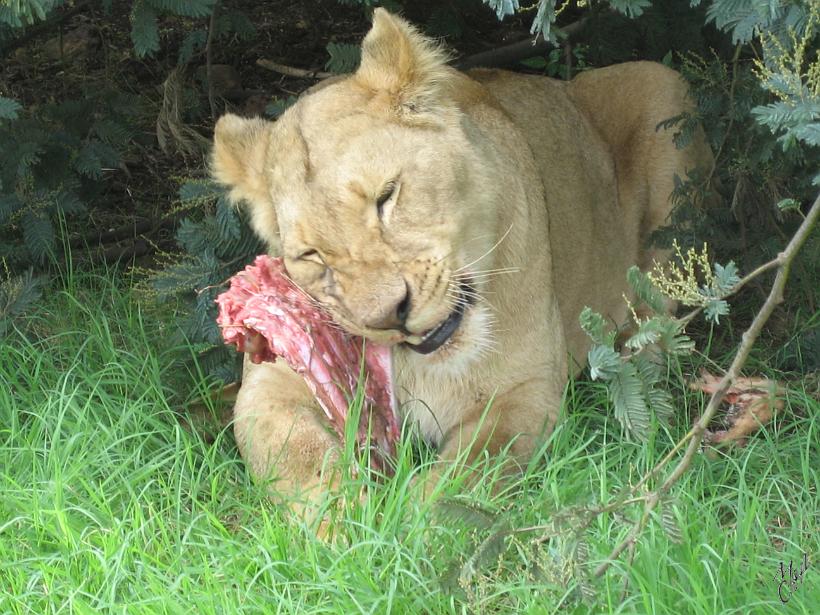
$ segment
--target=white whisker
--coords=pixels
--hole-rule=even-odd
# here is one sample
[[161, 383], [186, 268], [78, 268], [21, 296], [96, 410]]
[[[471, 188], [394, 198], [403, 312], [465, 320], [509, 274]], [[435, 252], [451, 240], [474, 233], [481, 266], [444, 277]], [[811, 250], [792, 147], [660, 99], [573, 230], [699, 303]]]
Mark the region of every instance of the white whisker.
[[455, 270], [455, 273], [457, 273], [464, 270], [478, 262], [487, 256], [495, 250], [499, 246], [512, 230], [513, 225], [511, 223], [506, 231], [498, 241], [488, 250], [481, 256], [469, 263]]

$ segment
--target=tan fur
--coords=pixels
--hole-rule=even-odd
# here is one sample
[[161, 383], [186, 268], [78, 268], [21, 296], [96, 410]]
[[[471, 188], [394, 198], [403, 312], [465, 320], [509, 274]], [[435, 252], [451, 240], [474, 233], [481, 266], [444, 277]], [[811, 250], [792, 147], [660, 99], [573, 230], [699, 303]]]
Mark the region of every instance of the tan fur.
[[[372, 29], [364, 41], [359, 72], [309, 92], [273, 125], [226, 115], [216, 124], [213, 175], [249, 206], [254, 228], [276, 254], [284, 255], [290, 275], [350, 331], [384, 343], [404, 341], [406, 333], [383, 327], [409, 287], [412, 300], [406, 328], [416, 336], [436, 326], [452, 311], [458, 276], [468, 271], [480, 296], [451, 340], [431, 355], [420, 355], [399, 344], [394, 349], [396, 384], [403, 410], [447, 460], [469, 447], [468, 458], [508, 449], [523, 464], [557, 420], [567, 375], [583, 366], [589, 343], [576, 321], [585, 304], [624, 323], [625, 270], [633, 263], [648, 264], [652, 255], [645, 248], [646, 237], [668, 217], [672, 176], [712, 161], [701, 134], [692, 147], [676, 151], [669, 132], [656, 132], [656, 124], [686, 109], [685, 86], [677, 73], [654, 63], [632, 63], [584, 73], [570, 83], [494, 70], [476, 70], [464, 75], [447, 66], [443, 52], [404, 21], [377, 8]], [[285, 365], [247, 365], [235, 411], [236, 431], [242, 454], [256, 475], [278, 477], [277, 488], [287, 493], [328, 485], [320, 473], [324, 457], [337, 445], [305, 385]], [[392, 181], [397, 185], [380, 221], [375, 202]], [[514, 273], [481, 274], [503, 268], [516, 268]]]

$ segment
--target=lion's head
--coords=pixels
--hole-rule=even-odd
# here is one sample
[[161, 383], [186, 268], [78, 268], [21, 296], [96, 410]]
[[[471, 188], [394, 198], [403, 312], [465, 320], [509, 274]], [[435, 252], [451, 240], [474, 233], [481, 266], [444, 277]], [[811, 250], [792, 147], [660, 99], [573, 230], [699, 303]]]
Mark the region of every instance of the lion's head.
[[499, 189], [486, 169], [493, 167], [493, 152], [472, 145], [476, 128], [461, 111], [463, 92], [455, 83], [470, 81], [447, 66], [444, 52], [402, 20], [378, 8], [370, 34], [363, 40], [361, 66], [354, 75], [313, 89], [274, 122], [225, 115], [216, 124], [212, 168], [215, 179], [230, 187], [231, 198], [249, 204], [253, 228], [276, 253], [282, 253], [291, 278], [326, 308], [346, 330], [380, 342], [408, 342], [421, 353], [437, 350], [459, 329], [462, 347], [468, 330], [477, 344], [489, 334], [485, 307], [475, 305], [485, 289], [485, 271], [494, 267], [493, 247], [503, 232], [493, 206]]

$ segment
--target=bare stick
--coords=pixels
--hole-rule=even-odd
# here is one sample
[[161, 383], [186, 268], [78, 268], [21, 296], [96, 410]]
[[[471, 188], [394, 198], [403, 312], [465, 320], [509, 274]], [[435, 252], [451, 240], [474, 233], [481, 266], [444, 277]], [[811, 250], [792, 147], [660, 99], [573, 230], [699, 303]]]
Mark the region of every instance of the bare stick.
[[[455, 61], [453, 65], [460, 70], [465, 70], [478, 67], [495, 67], [507, 65], [531, 57], [540, 55], [556, 46], [556, 43], [542, 39], [535, 42], [533, 36], [506, 46], [475, 54]], [[586, 22], [586, 17], [559, 29], [567, 36], [566, 40], [570, 40], [574, 36], [582, 29]]]
[[322, 71], [313, 71], [284, 65], [264, 58], [259, 58], [256, 62], [257, 65], [268, 70], [288, 76], [299, 78], [316, 79], [324, 79], [333, 76], [333, 73]]
[[[454, 61], [453, 65], [460, 70], [465, 70], [477, 67], [492, 67], [508, 65], [530, 57], [539, 55], [556, 46], [556, 42], [546, 41], [542, 39], [535, 42], [533, 36], [502, 47], [479, 53]], [[311, 79], [324, 79], [335, 75], [324, 71], [303, 69], [282, 64], [263, 58], [256, 60], [257, 65], [268, 70], [291, 77]], [[581, 30], [586, 21], [586, 17], [560, 29], [566, 36], [568, 41]]]
[[214, 3], [210, 19], [207, 40], [205, 49], [206, 55], [206, 76], [208, 84], [208, 98], [213, 121], [216, 121], [216, 109], [213, 86], [212, 73], [212, 52], [213, 42], [215, 35], [215, 26], [216, 18], [219, 7], [219, 1]]
[[[645, 501], [643, 514], [626, 537], [594, 571], [594, 577], [601, 577], [614, 562], [617, 557], [636, 540], [646, 524], [651, 513], [663, 496], [680, 477], [689, 469], [700, 446], [709, 423], [716, 412], [725, 395], [742, 369], [759, 334], [776, 307], [783, 301], [783, 293], [794, 257], [808, 238], [820, 215], [820, 195], [818, 195], [806, 217], [786, 247], [773, 261], [779, 269], [766, 300], [751, 324], [743, 335], [737, 352], [729, 368], [711, 397], [704, 413], [682, 441], [689, 440], [688, 446], [682, 458], [656, 491], [650, 494]], [[640, 481], [639, 485], [643, 484], [670, 458], [668, 454], [665, 459]], [[760, 273], [763, 267], [755, 271]], [[680, 443], [675, 449], [680, 448]]]

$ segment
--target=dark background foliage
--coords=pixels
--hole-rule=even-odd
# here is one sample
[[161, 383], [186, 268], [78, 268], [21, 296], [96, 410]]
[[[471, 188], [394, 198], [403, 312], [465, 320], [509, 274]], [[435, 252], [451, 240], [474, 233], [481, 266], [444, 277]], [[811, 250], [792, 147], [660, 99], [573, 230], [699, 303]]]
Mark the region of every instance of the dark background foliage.
[[[772, 257], [783, 246], [817, 191], [819, 107], [772, 107], [789, 99], [788, 83], [765, 88], [756, 60], [768, 57], [757, 34], [768, 30], [785, 41], [786, 27], [804, 28], [809, 2], [778, 3], [774, 12], [764, 0], [559, 2], [542, 0], [528, 9], [511, 0], [461, 0], [409, 2], [354, 0], [300, 2], [219, 0], [20, 0], [0, 3], [0, 265], [0, 335], [35, 300], [48, 278], [66, 267], [105, 262], [136, 272], [146, 309], [177, 314], [174, 335], [188, 339], [206, 372], [228, 381], [236, 376], [236, 356], [221, 346], [212, 303], [227, 278], [264, 249], [249, 231], [243, 214], [232, 209], [207, 178], [206, 161], [212, 123], [224, 111], [275, 118], [323, 71], [341, 73], [356, 69], [359, 42], [369, 27], [369, 14], [377, 4], [398, 11], [455, 49], [456, 64], [490, 51], [490, 64], [567, 79], [581, 70], [636, 59], [659, 60], [680, 70], [690, 82], [699, 111], [694, 115], [669, 119], [665, 126], [684, 145], [696, 120], [704, 124], [717, 157], [715, 169], [696, 169], [678, 181], [676, 217], [656, 241], [668, 243], [673, 235], [686, 245], [708, 241], [718, 261], [736, 260], [743, 272]], [[775, 367], [786, 370], [820, 368], [817, 267], [819, 246], [815, 235], [795, 267], [788, 300], [770, 325]], [[532, 36], [533, 31], [554, 41], [504, 61], [492, 51]], [[744, 291], [733, 317], [742, 321], [755, 313], [767, 281]], [[259, 65], [260, 58], [298, 70], [276, 73]], [[813, 36], [806, 62], [816, 61], [817, 35]], [[716, 179], [713, 194], [701, 195], [706, 178]], [[698, 209], [692, 204], [706, 195], [712, 206]], [[731, 338], [731, 327], [718, 334]]]

